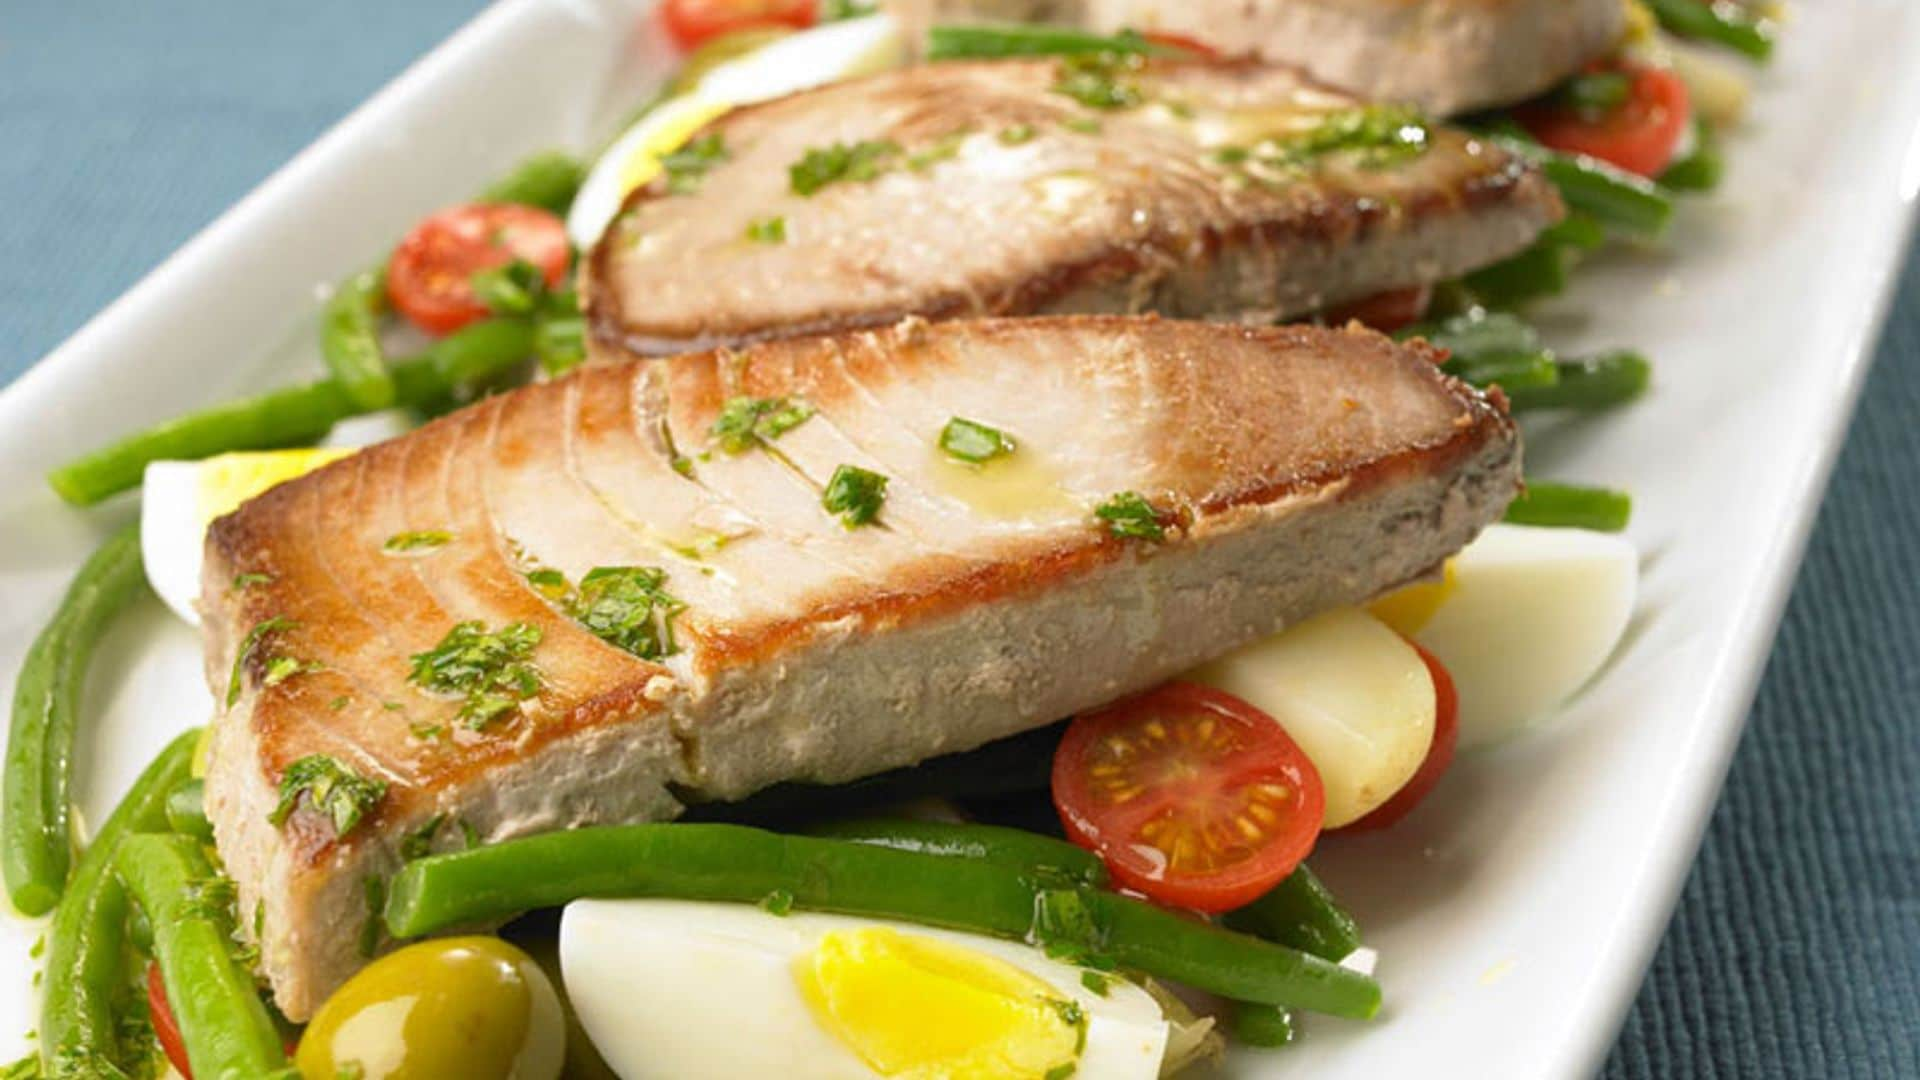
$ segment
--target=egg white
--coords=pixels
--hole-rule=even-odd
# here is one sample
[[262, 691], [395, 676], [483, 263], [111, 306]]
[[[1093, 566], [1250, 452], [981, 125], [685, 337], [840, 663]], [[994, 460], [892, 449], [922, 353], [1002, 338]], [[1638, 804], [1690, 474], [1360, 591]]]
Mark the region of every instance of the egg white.
[[1104, 1080], [1150, 1080], [1158, 1076], [1169, 1030], [1160, 1008], [1143, 989], [1116, 979], [1102, 997], [1081, 984], [1081, 970], [1051, 959], [1030, 945], [881, 920], [798, 912], [779, 917], [749, 905], [667, 900], [582, 900], [566, 906], [560, 928], [560, 956], [568, 994], [597, 1050], [624, 1080], [767, 1076], [788, 1080], [866, 1080], [879, 1075], [818, 1024], [794, 977], [794, 960], [811, 952], [829, 932], [878, 927], [948, 942], [1014, 965], [1048, 984], [1062, 998], [1078, 1002], [1088, 1018], [1085, 1047], [1076, 1075]]

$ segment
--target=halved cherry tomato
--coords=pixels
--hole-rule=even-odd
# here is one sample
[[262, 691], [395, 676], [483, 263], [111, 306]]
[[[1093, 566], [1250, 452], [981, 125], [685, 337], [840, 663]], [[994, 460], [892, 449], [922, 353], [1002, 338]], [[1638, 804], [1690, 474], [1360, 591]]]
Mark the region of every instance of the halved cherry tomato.
[[1432, 300], [1433, 290], [1431, 285], [1422, 285], [1382, 293], [1330, 309], [1321, 315], [1325, 325], [1339, 327], [1354, 319], [1382, 333], [1391, 333], [1416, 323], [1425, 317]]
[[1649, 178], [1658, 177], [1670, 165], [1691, 123], [1692, 107], [1686, 84], [1671, 71], [1622, 61], [1590, 68], [1595, 73], [1617, 72], [1629, 76], [1629, 91], [1625, 102], [1598, 117], [1559, 102], [1542, 102], [1518, 111], [1518, 120], [1545, 146], [1568, 153], [1585, 154]]
[[1219, 49], [1195, 37], [1184, 34], [1166, 31], [1149, 30], [1141, 33], [1145, 39], [1153, 43], [1185, 51], [1204, 59], [1218, 59], [1222, 54]]
[[1311, 850], [1321, 828], [1325, 795], [1314, 765], [1273, 718], [1230, 694], [1192, 684], [1175, 682], [1074, 719], [1055, 754], [1052, 775], [1052, 795], [1069, 838], [1101, 856], [1118, 882], [1161, 902], [1210, 913], [1232, 910], [1259, 897], [1292, 872]]
[[670, 35], [682, 50], [691, 50], [721, 34], [753, 27], [785, 26], [798, 29], [812, 26], [817, 16], [817, 0], [665, 0], [660, 9], [662, 20]]
[[538, 268], [550, 287], [561, 283], [571, 255], [563, 221], [547, 211], [519, 204], [475, 204], [448, 207], [422, 220], [398, 245], [388, 265], [387, 288], [393, 305], [421, 329], [434, 335], [446, 334], [488, 314], [487, 308], [477, 299], [470, 281], [472, 274], [522, 259]]
[[146, 977], [146, 986], [151, 1026], [171, 1067], [186, 1080], [192, 1080], [187, 1054], [177, 1021], [168, 1001], [158, 963], [150, 963]]
[[1411, 639], [1406, 638], [1426, 664], [1436, 690], [1437, 705], [1434, 733], [1428, 753], [1412, 777], [1386, 802], [1339, 831], [1365, 832], [1380, 830], [1397, 823], [1427, 797], [1448, 769], [1454, 756], [1458, 737], [1459, 707], [1457, 690], [1449, 672], [1434, 655]]

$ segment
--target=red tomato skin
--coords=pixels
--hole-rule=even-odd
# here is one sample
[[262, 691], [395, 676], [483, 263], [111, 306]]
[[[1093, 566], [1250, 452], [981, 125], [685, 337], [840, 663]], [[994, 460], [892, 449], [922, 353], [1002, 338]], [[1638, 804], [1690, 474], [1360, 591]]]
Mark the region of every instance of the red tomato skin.
[[1692, 121], [1692, 104], [1685, 82], [1669, 70], [1625, 62], [1595, 65], [1590, 71], [1621, 71], [1632, 78], [1629, 100], [1606, 117], [1594, 122], [1564, 107], [1552, 104], [1538, 104], [1519, 110], [1516, 118], [1544, 145], [1562, 152], [1587, 155], [1650, 179], [1659, 177], [1671, 163]]
[[419, 222], [396, 248], [388, 263], [387, 292], [394, 307], [424, 332], [442, 336], [489, 315], [487, 308], [475, 297], [469, 279], [474, 272], [499, 267], [520, 257], [538, 267], [550, 288], [563, 281], [571, 255], [563, 221], [543, 209], [521, 205], [471, 203], [444, 208]]
[[167, 998], [163, 980], [157, 963], [150, 963], [145, 977], [151, 1023], [157, 1039], [170, 1065], [186, 1080], [193, 1080], [183, 1039]]
[[1425, 662], [1436, 688], [1436, 719], [1434, 736], [1427, 755], [1410, 779], [1382, 805], [1337, 831], [1359, 833], [1379, 831], [1398, 823], [1425, 799], [1438, 784], [1451, 765], [1457, 747], [1459, 710], [1457, 689], [1450, 674], [1438, 658], [1410, 638], [1405, 638]]
[[1392, 333], [1417, 323], [1425, 317], [1433, 298], [1433, 287], [1429, 284], [1384, 292], [1327, 310], [1320, 319], [1328, 326], [1338, 327], [1355, 320], [1381, 333]]
[[[1275, 720], [1247, 703], [1223, 692], [1189, 683], [1174, 682], [1075, 719], [1056, 752], [1052, 776], [1053, 798], [1069, 840], [1102, 856], [1117, 884], [1163, 904], [1211, 914], [1233, 910], [1263, 895], [1307, 858], [1319, 834], [1324, 814], [1324, 788], [1311, 762]], [[1151, 717], [1174, 723], [1201, 713], [1221, 724], [1236, 725], [1251, 742], [1226, 763], [1213, 763], [1213, 772], [1151, 790], [1140, 806], [1123, 814], [1098, 805], [1085, 778], [1088, 755], [1098, 740], [1140, 718]], [[1297, 794], [1257, 854], [1211, 875], [1181, 874], [1166, 856], [1148, 857], [1134, 829], [1175, 808], [1204, 806], [1208, 796], [1227, 794], [1254, 781], [1277, 779]]]
[[660, 17], [669, 35], [681, 50], [690, 51], [719, 35], [742, 29], [781, 26], [802, 29], [812, 26], [818, 16], [816, 0], [666, 0], [660, 7]]
[[1149, 30], [1143, 32], [1141, 36], [1153, 43], [1191, 53], [1197, 58], [1210, 59], [1218, 59], [1224, 55], [1221, 50], [1194, 36], [1169, 31]]

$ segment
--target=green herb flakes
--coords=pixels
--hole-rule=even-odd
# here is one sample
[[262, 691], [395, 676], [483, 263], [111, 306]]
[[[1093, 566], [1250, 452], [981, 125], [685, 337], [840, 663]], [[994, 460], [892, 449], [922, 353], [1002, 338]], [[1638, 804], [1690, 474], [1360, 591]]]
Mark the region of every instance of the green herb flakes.
[[236, 575], [231, 584], [231, 588], [235, 591], [241, 591], [259, 585], [270, 584], [276, 579], [270, 574], [249, 572]]
[[383, 552], [390, 554], [407, 554], [434, 550], [452, 541], [453, 533], [441, 530], [420, 530], [397, 533], [387, 538], [382, 547]]
[[387, 788], [385, 782], [363, 778], [335, 758], [320, 753], [298, 758], [287, 766], [279, 781], [279, 800], [267, 819], [275, 826], [283, 826], [303, 794], [313, 810], [331, 820], [337, 837], [347, 835], [383, 797]]
[[666, 176], [668, 191], [679, 196], [697, 191], [706, 173], [728, 160], [730, 156], [720, 132], [712, 131], [693, 139], [680, 149], [660, 157], [660, 163]]
[[431, 817], [403, 837], [399, 846], [399, 852], [402, 858], [410, 861], [431, 854], [433, 841], [441, 827], [447, 819], [447, 815], [443, 813]]
[[936, 164], [956, 158], [968, 134], [968, 131], [957, 131], [941, 137], [925, 148], [908, 156], [907, 167], [916, 172], [924, 172]]
[[1103, 997], [1109, 996], [1111, 987], [1114, 980], [1113, 976], [1095, 970], [1082, 970], [1080, 980], [1084, 988], [1097, 995]]
[[816, 410], [803, 399], [784, 397], [759, 398], [738, 396], [728, 400], [719, 415], [709, 427], [709, 437], [725, 452], [736, 455], [757, 447], [765, 446], [812, 417]]
[[822, 505], [828, 512], [838, 514], [843, 524], [849, 529], [869, 524], [875, 521], [885, 500], [888, 480], [885, 476], [856, 466], [842, 464], [833, 473], [823, 494]]
[[800, 160], [789, 167], [790, 188], [795, 194], [810, 197], [829, 185], [840, 182], [869, 182], [892, 168], [902, 151], [899, 144], [891, 140], [864, 140], [853, 144], [841, 143], [809, 149]]
[[270, 658], [267, 662], [262, 680], [262, 686], [271, 687], [279, 684], [296, 675], [306, 673], [324, 670], [324, 665], [314, 662], [306, 662], [290, 656], [279, 655]]
[[1025, 123], [1016, 123], [1001, 129], [997, 134], [997, 138], [1000, 143], [1007, 146], [1014, 146], [1021, 145], [1032, 140], [1037, 133], [1033, 125]]
[[457, 623], [434, 649], [413, 655], [409, 679], [422, 688], [435, 693], [465, 697], [457, 718], [467, 727], [478, 730], [518, 708], [520, 703], [540, 693], [543, 680], [528, 659], [543, 636], [538, 628], [526, 622], [511, 623], [497, 631], [488, 631], [479, 620]]
[[1114, 536], [1159, 542], [1165, 539], [1165, 531], [1154, 508], [1143, 496], [1131, 491], [1124, 491], [1113, 496], [1098, 506], [1095, 511], [1096, 516], [1106, 523], [1108, 531]]
[[778, 245], [786, 243], [786, 219], [782, 216], [774, 216], [768, 218], [751, 221], [746, 228], [745, 233], [746, 239], [755, 243], [771, 245]]
[[1130, 108], [1144, 102], [1144, 94], [1130, 77], [1144, 68], [1144, 60], [1137, 54], [1101, 52], [1067, 56], [1060, 61], [1052, 90], [1091, 108], [1106, 110]]
[[1016, 442], [1003, 432], [981, 423], [956, 416], [950, 419], [940, 434], [939, 445], [947, 455], [961, 461], [978, 464], [1012, 454], [1016, 448]]
[[275, 632], [290, 629], [298, 624], [294, 621], [278, 615], [256, 623], [248, 632], [236, 653], [231, 672], [225, 702], [228, 709], [235, 705], [242, 693], [245, 667], [263, 639]]
[[782, 917], [788, 915], [794, 906], [795, 898], [791, 891], [783, 889], [777, 889], [765, 895], [759, 902], [759, 907], [771, 914]]

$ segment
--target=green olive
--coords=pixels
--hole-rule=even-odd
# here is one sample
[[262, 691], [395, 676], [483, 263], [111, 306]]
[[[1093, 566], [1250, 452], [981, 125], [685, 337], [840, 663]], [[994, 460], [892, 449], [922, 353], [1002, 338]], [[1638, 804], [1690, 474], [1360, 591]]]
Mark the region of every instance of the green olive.
[[552, 984], [530, 956], [496, 937], [473, 936], [428, 941], [405, 947], [368, 965], [326, 1000], [303, 1035], [295, 1060], [303, 1080], [335, 1080], [343, 1074], [371, 1080], [437, 1080], [451, 1076], [471, 1080], [556, 1080], [562, 1067], [565, 1047], [564, 1015]]

